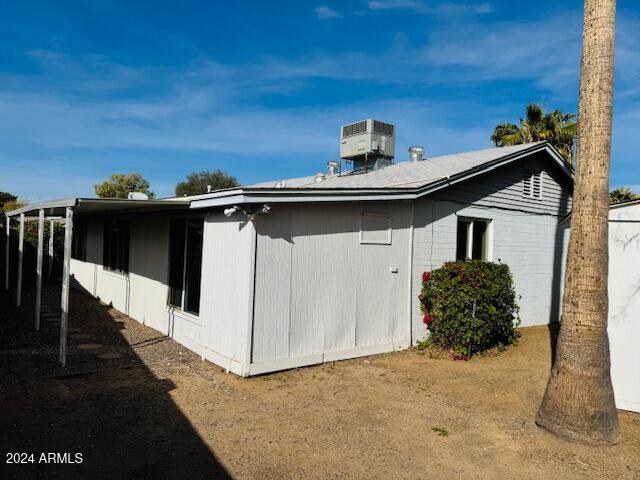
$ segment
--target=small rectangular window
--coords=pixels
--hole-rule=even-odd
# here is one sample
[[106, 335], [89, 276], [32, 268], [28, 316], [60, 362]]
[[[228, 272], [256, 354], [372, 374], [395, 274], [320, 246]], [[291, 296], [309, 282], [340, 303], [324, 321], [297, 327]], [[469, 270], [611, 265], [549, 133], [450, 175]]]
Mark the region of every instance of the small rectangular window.
[[168, 304], [179, 308], [188, 313], [199, 315], [203, 237], [203, 220], [173, 219], [170, 224], [169, 267], [169, 293]]
[[478, 219], [465, 219], [459, 218], [457, 226], [456, 260], [472, 259], [485, 260], [489, 260], [489, 221]]
[[103, 265], [106, 270], [112, 271], [124, 274], [128, 273], [129, 263], [130, 233], [128, 220], [110, 219], [105, 221], [104, 225], [103, 246]]
[[362, 213], [361, 218], [360, 244], [377, 244], [390, 245], [392, 241], [391, 217], [387, 215], [374, 213]]

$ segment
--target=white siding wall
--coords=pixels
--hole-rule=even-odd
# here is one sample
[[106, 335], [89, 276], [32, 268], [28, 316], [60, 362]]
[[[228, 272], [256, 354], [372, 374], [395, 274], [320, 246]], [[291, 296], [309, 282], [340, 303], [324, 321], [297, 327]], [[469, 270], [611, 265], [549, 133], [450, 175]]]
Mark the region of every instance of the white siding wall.
[[414, 343], [426, 336], [427, 332], [426, 326], [422, 324], [418, 298], [422, 273], [437, 268], [447, 261], [456, 260], [456, 236], [458, 216], [470, 217], [490, 220], [492, 259], [509, 265], [513, 275], [523, 326], [545, 324], [559, 320], [568, 230], [558, 223], [568, 213], [571, 201], [570, 195], [557, 172], [544, 170], [543, 198], [538, 201], [522, 197], [522, 178], [526, 169], [545, 169], [547, 164], [535, 158], [528, 161], [510, 165], [482, 175], [431, 197], [416, 201], [414, 217], [414, 241], [413, 262], [414, 266], [412, 292], [413, 304], [412, 339]]
[[640, 351], [638, 347], [640, 343], [640, 205], [631, 205], [626, 207], [612, 209], [610, 214], [609, 233], [609, 325], [608, 329], [611, 355], [611, 375], [617, 406], [622, 409], [640, 412]]
[[[274, 206], [270, 214], [257, 219], [256, 291], [253, 336], [253, 373], [390, 350], [409, 344], [408, 293], [409, 203], [379, 203]], [[360, 244], [360, 219], [363, 212], [387, 214], [392, 218], [392, 245]], [[390, 267], [397, 267], [397, 273], [390, 273]]]
[[252, 264], [253, 260], [253, 242], [255, 238], [255, 231], [252, 224], [240, 212], [227, 219], [222, 213], [210, 213], [205, 220], [204, 235], [202, 281], [200, 314], [203, 324], [198, 342], [205, 347], [203, 356], [235, 373], [246, 375], [249, 341], [253, 288]]
[[130, 223], [131, 238], [130, 247], [130, 271], [128, 275], [121, 275], [104, 270], [102, 265], [103, 245], [103, 219], [89, 220], [87, 228], [87, 262], [72, 260], [71, 273], [76, 287], [153, 328], [169, 336], [205, 358], [238, 374], [245, 374], [242, 369], [244, 355], [248, 344], [251, 298], [251, 244], [253, 228], [240, 214], [229, 220], [221, 214], [212, 214], [207, 217], [204, 227], [203, 260], [200, 313], [198, 317], [167, 307], [168, 289], [169, 248], [168, 241], [169, 217], [165, 215], [135, 217]]
[[102, 265], [103, 255], [103, 220], [93, 219], [87, 223], [87, 240], [86, 263], [73, 259], [71, 265], [71, 272], [74, 286], [97, 298], [101, 301], [124, 313], [129, 313], [129, 290], [128, 285], [129, 281], [128, 276], [104, 270]]

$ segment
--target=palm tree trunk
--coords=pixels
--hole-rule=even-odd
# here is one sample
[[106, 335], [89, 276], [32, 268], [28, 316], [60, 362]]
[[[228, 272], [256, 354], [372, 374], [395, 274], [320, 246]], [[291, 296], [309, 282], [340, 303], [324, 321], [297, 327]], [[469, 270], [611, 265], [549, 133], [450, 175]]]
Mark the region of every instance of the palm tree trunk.
[[610, 444], [618, 441], [618, 421], [610, 375], [610, 361], [607, 331], [608, 303], [608, 221], [609, 203], [608, 190], [610, 163], [614, 57], [615, 0], [585, 0], [578, 122], [579, 123], [577, 165], [561, 327], [558, 340], [555, 360], [536, 423], [556, 435], [575, 440], [599, 444]]

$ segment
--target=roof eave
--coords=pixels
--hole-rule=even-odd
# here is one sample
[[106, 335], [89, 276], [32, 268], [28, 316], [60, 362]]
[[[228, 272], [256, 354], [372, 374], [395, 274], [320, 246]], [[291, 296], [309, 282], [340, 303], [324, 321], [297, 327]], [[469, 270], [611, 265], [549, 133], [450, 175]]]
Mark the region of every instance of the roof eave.
[[285, 203], [321, 201], [326, 202], [348, 201], [409, 200], [419, 198], [495, 169], [538, 151], [546, 151], [554, 161], [567, 176], [569, 180], [573, 183], [574, 173], [573, 169], [550, 143], [545, 142], [505, 156], [449, 177], [444, 177], [421, 187], [400, 189], [387, 187], [375, 188], [324, 189], [318, 188], [293, 188], [277, 189], [272, 187], [266, 188], [239, 189], [228, 192], [218, 192], [214, 195], [200, 200], [192, 200], [190, 208], [195, 209], [254, 203]]

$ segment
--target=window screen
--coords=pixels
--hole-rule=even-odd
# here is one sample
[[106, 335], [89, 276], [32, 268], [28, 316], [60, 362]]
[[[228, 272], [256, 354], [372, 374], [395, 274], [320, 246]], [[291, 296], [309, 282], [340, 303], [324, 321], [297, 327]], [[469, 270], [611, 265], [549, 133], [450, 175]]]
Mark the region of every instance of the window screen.
[[184, 268], [185, 238], [185, 229], [186, 221], [183, 219], [173, 219], [170, 223], [169, 282], [169, 298], [168, 303], [171, 305], [181, 307], [182, 303]]
[[201, 279], [202, 251], [203, 245], [203, 219], [175, 219], [170, 222], [169, 293], [168, 303], [186, 312], [198, 315], [199, 311]]
[[72, 236], [72, 258], [82, 261], [86, 261], [87, 235], [87, 225], [85, 220], [80, 217], [76, 217], [74, 220]]
[[200, 296], [201, 276], [202, 255], [203, 233], [203, 222], [189, 222], [187, 226], [187, 244], [185, 274], [185, 295], [184, 310], [190, 313], [199, 314], [199, 309]]

